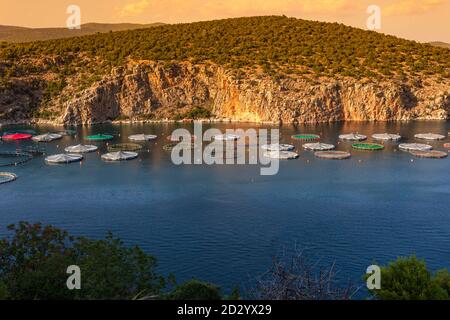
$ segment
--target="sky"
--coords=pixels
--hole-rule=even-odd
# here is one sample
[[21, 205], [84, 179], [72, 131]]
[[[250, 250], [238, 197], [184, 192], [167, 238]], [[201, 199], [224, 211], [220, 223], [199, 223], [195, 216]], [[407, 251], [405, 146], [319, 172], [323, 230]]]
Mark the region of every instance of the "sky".
[[112, 23], [128, 22], [135, 23], [151, 23], [155, 22], [176, 23], [218, 19], [232, 17], [263, 15], [285, 15], [305, 19], [332, 22], [338, 22], [360, 28], [367, 29], [366, 22], [369, 16], [366, 9], [371, 5], [378, 5], [381, 10], [381, 27], [380, 32], [418, 41], [426, 42], [431, 41], [442, 41], [450, 43], [450, 0], [0, 0], [0, 25], [9, 25], [33, 27], [64, 27], [68, 18], [67, 9], [68, 5], [78, 5], [81, 11], [81, 23], [93, 22]]

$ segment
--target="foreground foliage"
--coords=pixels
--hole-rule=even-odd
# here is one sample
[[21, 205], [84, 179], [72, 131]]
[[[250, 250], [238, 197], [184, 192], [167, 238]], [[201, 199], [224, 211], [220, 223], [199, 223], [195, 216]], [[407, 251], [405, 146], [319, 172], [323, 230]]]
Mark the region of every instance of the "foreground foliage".
[[441, 270], [434, 274], [428, 270], [425, 261], [417, 259], [415, 255], [410, 257], [400, 258], [386, 266], [381, 268], [381, 290], [372, 290], [371, 293], [375, 298], [385, 300], [446, 300], [450, 299], [450, 275], [447, 269]]
[[[171, 275], [166, 279], [155, 271], [157, 264], [154, 257], [145, 253], [138, 247], [127, 248], [120, 239], [115, 238], [109, 233], [105, 239], [95, 240], [82, 237], [74, 238], [65, 231], [49, 226], [21, 222], [17, 225], [12, 225], [7, 228], [14, 233], [11, 237], [6, 237], [0, 241], [0, 299], [137, 299], [153, 299], [218, 300], [222, 298], [220, 288], [205, 282], [194, 280], [175, 286], [175, 279]], [[67, 266], [76, 265], [81, 268], [81, 290], [67, 290], [66, 281], [69, 276], [66, 272]], [[174, 289], [168, 291], [168, 285], [173, 285]]]

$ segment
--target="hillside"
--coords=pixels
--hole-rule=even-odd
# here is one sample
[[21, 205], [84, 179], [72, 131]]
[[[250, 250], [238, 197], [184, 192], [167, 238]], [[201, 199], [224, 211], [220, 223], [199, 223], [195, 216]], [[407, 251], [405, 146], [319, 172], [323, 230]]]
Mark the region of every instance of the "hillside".
[[438, 47], [446, 48], [450, 48], [450, 44], [449, 43], [441, 42], [430, 42], [430, 45]]
[[278, 16], [242, 18], [163, 26], [23, 44], [2, 44], [0, 50], [0, 85], [4, 94], [0, 99], [0, 111], [4, 121], [16, 121], [32, 117], [67, 123], [89, 123], [120, 119], [150, 119], [181, 118], [196, 107], [206, 109], [216, 117], [240, 120], [286, 122], [307, 122], [352, 120], [447, 119], [449, 110], [450, 50], [414, 42], [333, 23], [322, 23]]
[[99, 32], [102, 33], [114, 31], [130, 30], [162, 25], [162, 23], [146, 24], [140, 24], [122, 23], [114, 24], [92, 23], [85, 24], [82, 24], [80, 29], [75, 29], [71, 30], [66, 28], [30, 28], [11, 26], [6, 26], [0, 25], [0, 41], [19, 43], [64, 38], [74, 37], [94, 34]]

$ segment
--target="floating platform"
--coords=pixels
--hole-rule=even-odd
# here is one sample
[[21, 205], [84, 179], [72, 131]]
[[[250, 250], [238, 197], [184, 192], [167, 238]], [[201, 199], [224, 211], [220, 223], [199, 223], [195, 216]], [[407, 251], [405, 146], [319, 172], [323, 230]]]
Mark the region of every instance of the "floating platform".
[[0, 184], [5, 184], [17, 180], [17, 175], [13, 174], [15, 173], [4, 172], [0, 172]]
[[357, 150], [372, 151], [383, 150], [384, 148], [384, 146], [379, 144], [367, 143], [357, 143], [352, 145], [352, 148]]
[[182, 147], [185, 148], [194, 149], [195, 145], [194, 143], [187, 143], [183, 142], [183, 143], [178, 142], [180, 143], [173, 143], [167, 144], [163, 146], [163, 150], [168, 151], [172, 151], [174, 147], [180, 145], [180, 144], [184, 146]]
[[425, 144], [413, 143], [405, 143], [399, 145], [399, 149], [405, 151], [429, 151], [433, 149], [433, 147], [429, 145]]
[[[183, 136], [181, 137], [176, 137], [172, 135], [171, 135], [167, 137], [167, 141], [168, 140], [172, 142], [179, 142], [183, 141]], [[190, 139], [191, 141], [195, 141], [196, 140], [196, 136], [194, 135], [190, 135]]]
[[446, 138], [446, 136], [438, 134], [430, 133], [426, 133], [424, 134], [417, 134], [414, 136], [416, 139], [425, 140], [433, 141], [442, 140]]
[[85, 138], [86, 140], [95, 141], [106, 141], [111, 140], [115, 137], [114, 136], [106, 134], [98, 134], [96, 135], [92, 135], [88, 136]]
[[97, 146], [89, 145], [84, 145], [78, 144], [80, 145], [70, 146], [65, 148], [65, 151], [69, 153], [87, 153], [94, 152], [98, 150], [98, 148]]
[[222, 135], [217, 135], [212, 138], [217, 141], [235, 141], [241, 138], [240, 137], [240, 136], [233, 134], [224, 134]]
[[0, 167], [16, 166], [21, 165], [31, 160], [33, 157], [30, 153], [20, 152], [0, 152]]
[[129, 140], [134, 141], [142, 142], [149, 141], [157, 139], [157, 136], [155, 135], [138, 134], [134, 135], [128, 136]]
[[133, 152], [142, 150], [143, 146], [139, 144], [133, 143], [124, 143], [120, 144], [116, 144], [110, 145], [106, 148], [109, 152], [128, 151]]
[[374, 134], [373, 133], [372, 138], [376, 140], [387, 141], [397, 141], [401, 139], [403, 137], [397, 134], [384, 133], [382, 134]]
[[351, 155], [349, 152], [339, 151], [318, 151], [313, 154], [318, 158], [322, 159], [341, 160], [347, 159], [351, 157]]
[[57, 133], [63, 136], [75, 136], [77, 133], [77, 131], [69, 129], [65, 129], [67, 130], [64, 130]]
[[343, 134], [339, 136], [339, 139], [349, 141], [363, 141], [367, 139], [367, 136], [361, 134], [355, 133], [352, 133], [348, 134]]
[[1, 137], [3, 141], [4, 140], [17, 141], [24, 140], [28, 140], [32, 138], [32, 136], [31, 134], [19, 133], [15, 133], [11, 134], [6, 134]]
[[436, 159], [440, 159], [448, 157], [448, 153], [440, 151], [411, 151], [410, 153], [416, 157], [423, 158]]
[[261, 148], [262, 149], [266, 151], [291, 151], [295, 149], [296, 148], [292, 145], [286, 144], [270, 144], [266, 145], [262, 145]]
[[45, 158], [45, 161], [50, 164], [65, 164], [77, 162], [78, 162], [84, 159], [82, 155], [74, 154], [55, 154], [57, 155], [52, 155]]
[[135, 159], [138, 157], [138, 153], [134, 152], [122, 151], [117, 151], [119, 152], [114, 152], [105, 154], [101, 156], [102, 159], [106, 161], [123, 161]]
[[51, 142], [55, 140], [58, 140], [62, 138], [62, 136], [61, 134], [51, 133], [45, 133], [47, 134], [38, 135], [33, 137], [32, 140], [38, 142]]
[[320, 136], [315, 134], [295, 134], [297, 135], [292, 135], [291, 138], [295, 140], [308, 141], [312, 141], [321, 139], [320, 138]]
[[269, 158], [273, 159], [286, 160], [297, 159], [299, 156], [299, 154], [295, 152], [289, 151], [267, 151], [269, 152], [264, 152], [263, 156]]
[[304, 149], [314, 151], [327, 151], [335, 149], [335, 146], [331, 144], [319, 143], [307, 143], [309, 144], [304, 144], [303, 147]]

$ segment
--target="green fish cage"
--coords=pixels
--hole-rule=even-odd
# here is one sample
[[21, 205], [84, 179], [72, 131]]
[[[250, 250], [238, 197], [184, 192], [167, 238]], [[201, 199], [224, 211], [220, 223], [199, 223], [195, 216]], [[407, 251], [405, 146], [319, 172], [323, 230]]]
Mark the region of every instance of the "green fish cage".
[[383, 150], [384, 148], [384, 146], [380, 144], [366, 143], [357, 143], [352, 145], [352, 148], [357, 150], [372, 151]]
[[320, 136], [315, 134], [295, 134], [297, 135], [292, 135], [291, 138], [295, 140], [308, 141], [312, 141], [321, 139], [320, 138]]

